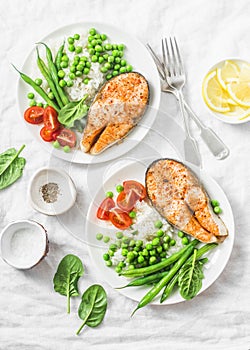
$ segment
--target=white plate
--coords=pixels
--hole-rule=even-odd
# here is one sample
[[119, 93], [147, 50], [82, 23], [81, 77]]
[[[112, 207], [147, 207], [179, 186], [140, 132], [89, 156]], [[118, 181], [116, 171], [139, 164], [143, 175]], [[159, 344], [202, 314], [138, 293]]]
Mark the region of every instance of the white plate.
[[[137, 71], [145, 76], [149, 84], [150, 90], [150, 98], [149, 105], [140, 123], [125, 139], [121, 144], [115, 145], [101, 154], [96, 156], [86, 154], [79, 150], [70, 153], [66, 153], [61, 150], [55, 150], [51, 144], [43, 141], [39, 135], [40, 127], [25, 123], [38, 142], [48, 151], [59, 158], [72, 162], [85, 164], [105, 162], [118, 157], [124, 154], [137, 145], [146, 135], [153, 124], [156, 117], [160, 102], [160, 94], [161, 92], [159, 76], [155, 65], [149, 53], [142, 43], [133, 37], [125, 33], [119, 29], [108, 24], [87, 22], [65, 26], [53, 32], [41, 40], [37, 40], [37, 42], [41, 41], [47, 43], [56, 40], [63, 42], [64, 37], [70, 36], [76, 33], [82, 33], [94, 26], [99, 32], [107, 34], [109, 39], [114, 43], [122, 43], [126, 45], [125, 58], [133, 67], [134, 71]], [[27, 93], [33, 89], [20, 79], [18, 86], [18, 101], [22, 120], [24, 111], [28, 108], [27, 97]], [[36, 53], [34, 48], [25, 61], [21, 71], [34, 78], [34, 65], [36, 65]]]
[[[145, 165], [139, 162], [135, 163], [133, 162], [126, 165], [121, 169], [112, 174], [100, 189], [91, 204], [88, 212], [85, 230], [87, 236], [89, 252], [94, 264], [103, 278], [114, 288], [125, 285], [129, 281], [123, 277], [119, 276], [112, 268], [107, 268], [102, 257], [103, 253], [107, 251], [107, 245], [96, 240], [96, 233], [100, 232], [104, 234], [115, 235], [116, 230], [108, 228], [105, 222], [102, 222], [96, 218], [96, 213], [98, 206], [104, 198], [104, 194], [107, 190], [115, 192], [115, 186], [127, 179], [133, 179], [143, 183], [146, 169]], [[234, 237], [234, 221], [231, 207], [225, 194], [217, 182], [205, 173], [201, 172], [200, 177], [203, 184], [211, 198], [215, 198], [219, 201], [223, 211], [221, 216], [227, 227], [229, 232], [228, 238], [221, 244], [208, 254], [209, 262], [204, 266], [205, 276], [200, 293], [205, 290], [217, 279], [224, 269], [229, 259], [233, 247]], [[122, 294], [134, 300], [139, 301], [146, 293], [148, 289], [144, 287], [130, 287], [118, 291]], [[177, 291], [161, 305], [173, 304], [185, 301]], [[155, 305], [159, 305], [160, 295], [151, 303]]]

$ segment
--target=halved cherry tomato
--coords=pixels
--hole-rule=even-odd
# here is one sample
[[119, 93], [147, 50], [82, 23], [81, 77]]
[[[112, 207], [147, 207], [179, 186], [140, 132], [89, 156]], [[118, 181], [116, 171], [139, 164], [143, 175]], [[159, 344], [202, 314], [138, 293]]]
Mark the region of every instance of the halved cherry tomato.
[[37, 106], [32, 106], [26, 110], [24, 114], [24, 118], [28, 123], [35, 124], [39, 124], [43, 122], [44, 108]]
[[123, 182], [124, 191], [127, 195], [131, 190], [134, 191], [136, 193], [140, 201], [142, 201], [146, 196], [146, 190], [144, 186], [140, 183], [136, 181], [132, 180], [128, 180]]
[[44, 141], [49, 142], [53, 141], [54, 140], [53, 135], [54, 131], [50, 129], [48, 129], [45, 127], [43, 127], [40, 131], [40, 135]]
[[132, 220], [127, 213], [119, 209], [115, 209], [109, 213], [109, 219], [113, 225], [119, 229], [123, 230], [127, 229], [131, 224], [132, 226]]
[[63, 128], [57, 136], [56, 139], [62, 147], [66, 146], [66, 145], [72, 148], [75, 146], [76, 142], [76, 135], [72, 130], [65, 128]]
[[115, 207], [115, 203], [113, 199], [108, 197], [109, 198], [105, 198], [100, 205], [97, 211], [97, 218], [99, 218], [101, 220], [109, 220], [109, 214], [111, 209]]
[[119, 208], [126, 212], [130, 212], [133, 209], [136, 202], [136, 201], [140, 199], [140, 198], [134, 190], [130, 190], [126, 195], [125, 191], [120, 192], [117, 198], [117, 204]]
[[49, 106], [45, 108], [43, 117], [44, 125], [47, 129], [50, 129], [54, 131], [58, 130], [60, 126], [60, 124], [58, 120], [58, 116], [56, 111], [53, 107]]

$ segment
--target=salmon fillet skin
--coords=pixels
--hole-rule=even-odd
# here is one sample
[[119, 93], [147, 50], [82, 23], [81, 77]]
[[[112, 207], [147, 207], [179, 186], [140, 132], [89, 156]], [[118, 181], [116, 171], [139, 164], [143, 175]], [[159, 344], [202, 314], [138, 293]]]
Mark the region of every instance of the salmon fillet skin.
[[196, 175], [187, 166], [176, 160], [170, 159], [159, 159], [151, 164], [148, 168], [145, 177], [146, 188], [148, 196], [153, 206], [167, 221], [178, 229], [205, 243], [215, 242], [219, 243], [224, 241], [228, 234], [228, 230], [220, 217], [214, 213], [210, 200], [205, 190]]
[[144, 76], [136, 72], [131, 72], [127, 73], [121, 74], [106, 82], [97, 94], [88, 112], [87, 123], [82, 136], [81, 144], [81, 148], [83, 152], [96, 155], [123, 139], [138, 123], [141, 119], [146, 109], [149, 99], [149, 87], [147, 81]]

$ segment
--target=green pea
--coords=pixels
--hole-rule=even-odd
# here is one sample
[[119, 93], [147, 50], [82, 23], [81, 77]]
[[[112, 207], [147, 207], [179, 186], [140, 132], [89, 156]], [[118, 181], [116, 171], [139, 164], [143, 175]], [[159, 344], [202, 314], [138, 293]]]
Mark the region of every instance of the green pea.
[[115, 68], [113, 69], [118, 71], [120, 69], [120, 65], [118, 64], [117, 64], [113, 67]]
[[133, 69], [132, 65], [127, 65], [126, 67], [126, 71], [129, 72], [131, 72]]
[[117, 245], [115, 244], [111, 244], [110, 243], [109, 250], [116, 251], [117, 249]]
[[101, 34], [101, 37], [102, 41], [103, 41], [107, 39], [107, 35], [105, 34]]
[[100, 241], [101, 240], [103, 239], [103, 234], [99, 233], [96, 234], [96, 239]]
[[169, 248], [169, 244], [167, 243], [163, 243], [163, 248], [166, 252]]
[[136, 244], [136, 242], [133, 238], [129, 243], [130, 248], [131, 247], [134, 247]]
[[126, 60], [122, 59], [120, 62], [121, 67], [122, 66], [126, 66], [127, 63]]
[[118, 46], [117, 44], [113, 44], [112, 47], [113, 50], [117, 50]]
[[108, 191], [107, 193], [106, 191], [106, 197], [109, 198], [113, 198], [114, 195], [112, 191]]
[[126, 73], [126, 67], [121, 67], [119, 71], [121, 73]]
[[156, 254], [156, 249], [153, 249], [149, 251], [150, 256], [155, 256]]
[[187, 245], [189, 243], [189, 239], [187, 237], [183, 237], [182, 239], [182, 243], [183, 245]]
[[48, 95], [49, 99], [53, 100], [54, 99], [54, 95], [53, 92], [49, 92]]
[[116, 191], [119, 193], [123, 191], [124, 189], [124, 187], [123, 186], [119, 184], [119, 185], [116, 186]]
[[42, 84], [42, 79], [41, 78], [37, 78], [36, 80], [35, 78], [35, 84], [39, 86]]
[[106, 67], [108, 71], [111, 67], [111, 64], [108, 62], [107, 61], [104, 65], [105, 69]]
[[104, 59], [101, 55], [98, 59], [98, 61], [100, 64], [104, 62]]
[[33, 98], [33, 100], [30, 100], [29, 106], [32, 106], [30, 107], [35, 106], [36, 106], [36, 102]]
[[151, 265], [157, 262], [157, 260], [155, 256], [151, 256], [149, 260], [149, 264]]
[[89, 54], [92, 55], [96, 54], [95, 53], [95, 52], [94, 48], [90, 48], [89, 50]]
[[155, 221], [154, 224], [155, 228], [161, 229], [163, 225], [163, 223], [159, 220]]
[[100, 71], [103, 73], [105, 73], [109, 70], [104, 66], [102, 67], [101, 67]]
[[147, 249], [145, 247], [142, 251], [142, 255], [144, 256], [148, 256], [149, 254]]
[[216, 214], [220, 214], [222, 211], [222, 210], [219, 206], [215, 206], [213, 209]]
[[74, 84], [72, 80], [68, 80], [67, 83], [67, 87], [72, 87]]
[[129, 244], [130, 240], [129, 238], [124, 236], [122, 239], [122, 242], [128, 244]]
[[60, 145], [58, 141], [57, 140], [53, 142], [53, 147], [57, 149], [61, 148], [60, 147]]
[[122, 268], [118, 266], [116, 266], [115, 271], [119, 274], [122, 270]]
[[58, 77], [63, 78], [65, 76], [65, 72], [63, 70], [59, 70], [58, 73]]
[[121, 253], [123, 257], [124, 256], [127, 256], [128, 252], [128, 249], [124, 248], [123, 248]]
[[88, 61], [88, 58], [85, 56], [81, 56], [80, 59], [80, 61]]
[[84, 65], [82, 64], [78, 64], [76, 67], [77, 70], [79, 71], [83, 71], [84, 67]]
[[156, 233], [157, 237], [162, 237], [164, 235], [164, 231], [161, 229], [159, 229]]
[[96, 52], [102, 52], [103, 50], [102, 46], [100, 45], [96, 45], [95, 48]]
[[97, 33], [93, 36], [97, 39], [100, 39], [101, 37], [102, 36], [98, 33]]
[[59, 82], [59, 84], [61, 87], [65, 87], [67, 84], [65, 80], [63, 79], [62, 78]]
[[115, 57], [115, 63], [116, 63], [120, 64], [121, 60], [121, 58], [119, 57]]
[[154, 249], [153, 248], [152, 244], [148, 243], [146, 245], [146, 249], [150, 251], [150, 250]]
[[75, 48], [75, 52], [78, 53], [78, 54], [82, 52], [82, 47], [80, 46], [78, 46]]
[[98, 59], [97, 55], [93, 55], [91, 59], [92, 62], [97, 62], [98, 60]]
[[159, 254], [162, 253], [163, 249], [162, 246], [158, 246], [156, 249]]
[[76, 69], [76, 68], [73, 64], [70, 68], [70, 72], [73, 73], [75, 73]]
[[132, 270], [135, 269], [135, 266], [131, 264], [128, 266], [128, 270]]
[[76, 55], [74, 58], [74, 61], [79, 63], [80, 59], [80, 56]]
[[123, 44], [119, 44], [118, 46], [118, 50], [121, 51], [123, 51], [125, 47], [125, 45]]
[[60, 64], [60, 67], [63, 68], [67, 68], [68, 66], [68, 62], [64, 61], [63, 60]]
[[31, 92], [27, 94], [28, 99], [34, 99], [35, 96], [34, 93]]
[[74, 80], [75, 78], [75, 74], [74, 73], [70, 73], [69, 76], [70, 79]]
[[70, 52], [74, 52], [75, 50], [75, 46], [73, 44], [68, 46], [68, 49]]
[[115, 57], [117, 57], [119, 55], [119, 51], [115, 49], [115, 50], [112, 51], [112, 55]]
[[118, 71], [114, 70], [112, 73], [113, 76], [116, 76], [120, 73]]
[[104, 253], [106, 254], [103, 254], [103, 258], [106, 262], [107, 261], [111, 258], [110, 257], [108, 253]]
[[142, 263], [146, 260], [145, 259], [142, 255], [140, 255], [137, 260], [139, 264], [140, 263]]
[[82, 71], [78, 71], [78, 69], [75, 73], [76, 77], [78, 77], [82, 76], [83, 72]]
[[108, 59], [108, 63], [113, 63], [115, 59], [114, 56], [109, 56]]
[[130, 262], [134, 260], [135, 256], [133, 252], [128, 252], [127, 254], [127, 258], [128, 262]]
[[170, 240], [171, 239], [170, 236], [167, 235], [163, 237], [163, 241], [164, 243], [168, 243]]
[[184, 237], [184, 233], [182, 231], [178, 231], [178, 237], [183, 238]]
[[139, 252], [141, 249], [141, 247], [137, 246], [135, 248], [134, 246], [134, 251], [137, 252]]
[[102, 57], [105, 59], [103, 60], [108, 60], [109, 55], [108, 54], [104, 54]]
[[135, 218], [136, 216], [136, 212], [135, 211], [131, 211], [129, 214], [130, 219], [131, 218]]
[[80, 35], [78, 34], [74, 34], [74, 38], [75, 40], [79, 40], [80, 39]]
[[42, 102], [38, 102], [40, 103], [37, 103], [38, 108], [39, 107], [43, 107], [43, 103]]
[[124, 54], [123, 51], [117, 51], [119, 52], [119, 56], [118, 57], [122, 58]]
[[69, 153], [71, 150], [71, 148], [67, 145], [66, 144], [63, 148], [63, 150], [65, 153]]
[[69, 57], [65, 54], [64, 54], [61, 59], [61, 61], [68, 62], [69, 61]]
[[86, 77], [83, 81], [84, 84], [87, 85], [88, 85], [89, 81], [88, 77], [87, 79]]
[[127, 265], [122, 261], [120, 261], [117, 266], [121, 268], [125, 267]]
[[122, 232], [118, 232], [117, 231], [116, 236], [118, 239], [122, 239], [123, 235], [123, 233]]
[[68, 39], [67, 40], [69, 44], [74, 44], [74, 38], [72, 37], [68, 37]]
[[91, 64], [88, 60], [85, 64], [85, 67], [90, 68], [91, 66]]
[[103, 241], [105, 242], [103, 243], [108, 243], [110, 241], [110, 237], [108, 236], [104, 236]]
[[214, 207], [221, 205], [220, 204], [218, 200], [211, 200], [211, 205]]
[[[102, 39], [97, 39], [96, 42], [97, 40], [97, 44], [102, 46], [102, 43], [103, 45]], [[102, 48], [102, 52], [104, 49], [105, 48]]]
[[96, 29], [94, 28], [90, 28], [89, 33], [92, 37], [93, 36], [96, 34]]
[[[162, 258], [166, 258], [166, 252], [162, 252], [161, 254], [160, 252], [160, 257]], [[159, 247], [158, 246], [158, 248], [159, 248]]]
[[90, 69], [88, 68], [84, 68], [83, 72], [86, 76], [90, 71]]
[[141, 240], [137, 240], [136, 243], [137, 248], [138, 247], [142, 247], [143, 245], [143, 241]]
[[112, 266], [112, 262], [113, 261], [109, 260], [107, 261], [106, 262], [106, 266], [111, 267]]
[[121, 245], [121, 248], [128, 248], [128, 244], [127, 244], [123, 242]]
[[173, 239], [171, 239], [169, 243], [171, 245], [169, 246], [174, 246], [176, 243], [177, 242]]

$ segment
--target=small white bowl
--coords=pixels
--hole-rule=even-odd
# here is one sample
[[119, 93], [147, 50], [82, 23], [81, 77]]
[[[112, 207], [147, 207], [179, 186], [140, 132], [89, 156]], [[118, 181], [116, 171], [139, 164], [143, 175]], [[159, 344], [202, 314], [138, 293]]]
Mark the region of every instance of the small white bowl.
[[49, 244], [46, 230], [44, 228], [42, 225], [34, 221], [28, 220], [20, 220], [11, 223], [4, 228], [1, 234], [1, 255], [4, 261], [17, 269], [21, 269], [23, 270], [30, 269], [37, 265], [47, 255], [49, 248]]
[[[49, 215], [59, 215], [64, 213], [70, 209], [74, 204], [76, 200], [76, 189], [74, 184], [72, 180], [68, 174], [62, 170], [54, 168], [42, 168], [36, 172], [31, 180], [28, 190], [28, 194], [30, 202], [33, 208], [38, 211], [44, 214]], [[46, 184], [52, 184], [56, 190], [54, 191], [54, 195], [50, 198], [49, 202], [43, 189]]]
[[[238, 124], [245, 123], [249, 121], [250, 121], [250, 115], [244, 119], [242, 120], [240, 120], [238, 116], [230, 116], [226, 114], [216, 112], [209, 108], [205, 102], [203, 96], [202, 97], [202, 98], [206, 107], [213, 116], [217, 118], [217, 119], [226, 123], [233, 124]], [[222, 67], [225, 61], [233, 61], [237, 63], [238, 63], [239, 66], [245, 63], [250, 65], [250, 64], [248, 61], [238, 58], [227, 58], [220, 61], [211, 67], [203, 77], [203, 80], [206, 76], [206, 75], [212, 71], [217, 68]], [[249, 110], [250, 112], [250, 107]], [[203, 85], [203, 81], [202, 82]]]

